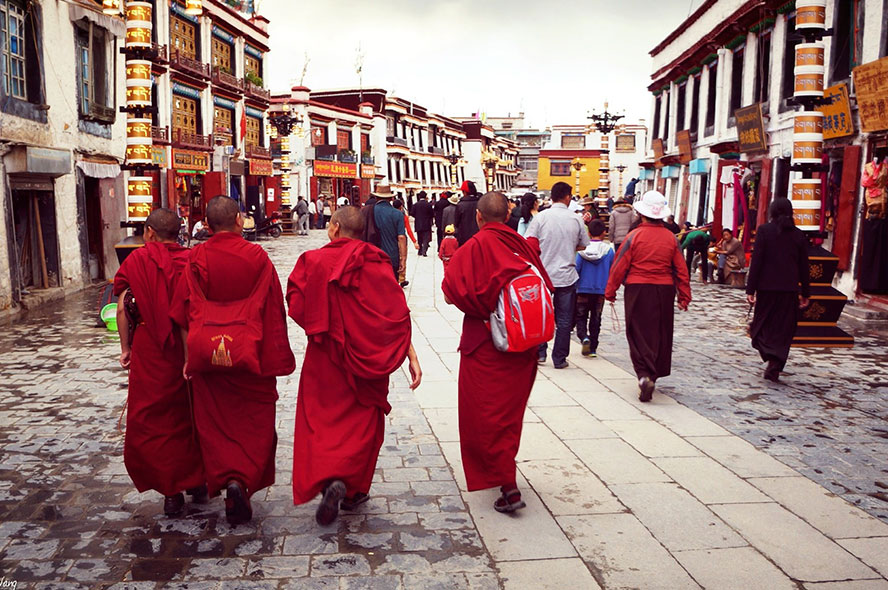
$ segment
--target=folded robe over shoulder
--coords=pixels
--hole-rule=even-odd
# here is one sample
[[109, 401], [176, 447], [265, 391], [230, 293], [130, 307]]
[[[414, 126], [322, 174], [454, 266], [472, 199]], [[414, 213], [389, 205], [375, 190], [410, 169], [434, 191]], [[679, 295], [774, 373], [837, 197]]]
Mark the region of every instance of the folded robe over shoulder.
[[[190, 272], [208, 300], [231, 301], [253, 297], [252, 309], [260, 310], [263, 321], [263, 337], [259, 362], [261, 373], [257, 375], [243, 371], [198, 373], [192, 376], [195, 419], [210, 493], [216, 495], [232, 478], [240, 481], [250, 495], [274, 482], [274, 461], [277, 438], [275, 430], [276, 376], [286, 375], [295, 371], [295, 360], [289, 345], [281, 285], [268, 255], [260, 246], [248, 242], [239, 235], [231, 232], [220, 232], [192, 250], [185, 272]], [[200, 304], [191, 296], [187, 281], [179, 279], [171, 316], [176, 323], [187, 328], [190, 305]], [[273, 275], [267, 290], [253, 293], [256, 283], [270, 267]]]
[[403, 364], [410, 346], [411, 320], [403, 291], [392, 276], [390, 259], [378, 248], [357, 240], [339, 239], [318, 250], [307, 252], [301, 256], [289, 278], [287, 292], [289, 315], [304, 329], [309, 340], [300, 378], [295, 427], [293, 481], [294, 503], [299, 504], [312, 500], [330, 479], [342, 479], [346, 484], [348, 496], [368, 492], [384, 435], [385, 415], [392, 409], [387, 400], [390, 374]]
[[537, 348], [521, 353], [506, 353], [496, 350], [485, 322], [496, 307], [500, 293], [508, 282], [533, 264], [540, 272], [551, 291], [552, 285], [539, 257], [539, 252], [517, 233], [501, 223], [489, 223], [457, 250], [446, 270], [442, 288], [447, 298], [465, 314], [460, 345], [461, 358], [459, 375], [458, 396], [460, 441], [463, 464], [469, 491], [515, 483], [515, 459], [519, 446], [524, 412], [537, 371]]
[[142, 320], [135, 328], [133, 337], [127, 410], [127, 424], [124, 447], [124, 461], [131, 479], [140, 492], [152, 489], [168, 496], [205, 483], [200, 452], [194, 432], [188, 391], [182, 372], [184, 352], [180, 336], [169, 317], [170, 299], [174, 284], [186, 263], [189, 251], [173, 243], [158, 243], [154, 242], [138, 249], [128, 256], [116, 274], [114, 282], [114, 294], [118, 296], [128, 289], [132, 292]]

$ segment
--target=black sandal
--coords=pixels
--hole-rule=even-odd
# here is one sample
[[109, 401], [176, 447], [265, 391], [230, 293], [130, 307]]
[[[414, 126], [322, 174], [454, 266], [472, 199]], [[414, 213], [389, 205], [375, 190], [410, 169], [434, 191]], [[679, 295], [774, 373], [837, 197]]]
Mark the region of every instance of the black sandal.
[[338, 515], [341, 500], [345, 497], [346, 491], [346, 485], [340, 480], [334, 480], [329, 484], [325, 490], [321, 501], [316, 511], [316, 520], [319, 525], [323, 526], [327, 526], [333, 523], [336, 519]]
[[518, 510], [526, 507], [526, 503], [522, 500], [520, 491], [516, 488], [511, 490], [503, 491], [501, 497], [496, 500], [494, 504], [494, 507], [497, 512], [504, 513], [512, 513]]

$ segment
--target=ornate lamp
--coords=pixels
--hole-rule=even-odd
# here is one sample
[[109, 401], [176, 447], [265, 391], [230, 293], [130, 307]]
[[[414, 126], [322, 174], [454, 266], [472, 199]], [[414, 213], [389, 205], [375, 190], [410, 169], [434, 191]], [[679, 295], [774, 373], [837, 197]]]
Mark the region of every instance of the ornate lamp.
[[192, 16], [200, 16], [202, 13], [202, 0], [186, 0], [185, 9], [185, 14]]
[[574, 193], [579, 199], [580, 195], [580, 173], [586, 169], [586, 165], [579, 156], [572, 161], [570, 165], [574, 169], [576, 173], [575, 178], [575, 189]]
[[444, 157], [451, 163], [451, 184], [455, 190], [457, 181], [456, 174], [456, 168], [461, 159], [461, 155], [454, 151]]
[[600, 175], [598, 197], [601, 209], [606, 205], [609, 189], [609, 134], [618, 128], [618, 123], [625, 115], [610, 113], [608, 110], [608, 102], [604, 103], [604, 112], [591, 114], [588, 118], [593, 121], [593, 128], [601, 133], [601, 150], [602, 152], [599, 169]]

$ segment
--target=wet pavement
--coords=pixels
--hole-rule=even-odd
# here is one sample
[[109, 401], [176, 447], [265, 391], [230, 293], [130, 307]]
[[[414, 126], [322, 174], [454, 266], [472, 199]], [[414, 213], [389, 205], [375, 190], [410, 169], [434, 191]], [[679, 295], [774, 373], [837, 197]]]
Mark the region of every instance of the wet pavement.
[[[677, 312], [672, 376], [662, 379], [657, 387], [667, 395], [707, 417], [864, 510], [888, 523], [888, 337], [884, 334], [853, 331], [856, 340], [854, 349], [793, 349], [781, 384], [773, 384], [763, 379], [764, 366], [745, 333], [748, 307], [744, 291], [712, 284], [705, 286], [697, 280], [692, 284], [694, 300], [689, 313]], [[632, 373], [632, 367], [624, 334], [614, 334], [609, 308], [605, 308], [600, 355]]]
[[[520, 468], [540, 497], [527, 493], [530, 508], [520, 520], [494, 514], [485, 495], [463, 493], [454, 433], [456, 338], [447, 331], [459, 325], [457, 315], [432, 303], [437, 261], [411, 259], [414, 284], [410, 294], [416, 320], [426, 338], [428, 381], [418, 393], [410, 392], [403, 372], [393, 375], [392, 406], [370, 503], [328, 528], [319, 528], [314, 521], [314, 504], [293, 507], [290, 490], [293, 420], [305, 335], [290, 321], [290, 340], [297, 357], [297, 372], [279, 380], [277, 484], [254, 497], [254, 522], [233, 528], [226, 523], [221, 498], [205, 506], [189, 506], [182, 518], [164, 518], [158, 493], [137, 494], [123, 468], [120, 418], [126, 396], [126, 373], [117, 366], [118, 338], [97, 325], [97, 294], [91, 289], [0, 326], [0, 578], [30, 588], [155, 588], [446, 589], [475, 590], [543, 587], [545, 580], [579, 587], [624, 587], [613, 581], [620, 557], [608, 562], [607, 545], [617, 547], [633, 511], [640, 516], [639, 537], [663, 543], [647, 550], [670, 553], [664, 557], [694, 587], [704, 579], [670, 542], [671, 524], [658, 531], [655, 518], [645, 513], [646, 501], [633, 505], [632, 494], [651, 477], [647, 468], [635, 478], [609, 472], [606, 453], [592, 452], [582, 461], [616, 493], [622, 505], [583, 469], [578, 472], [584, 491], [596, 490], [594, 502], [575, 492], [564, 493], [581, 452], [564, 459], [560, 440], [578, 439], [569, 446], [629, 451], [617, 434], [649, 456], [660, 456], [622, 432], [654, 427], [612, 394], [604, 396], [584, 373], [543, 370], [531, 402]], [[793, 351], [785, 384], [774, 387], [760, 378], [761, 368], [744, 334], [745, 305], [740, 291], [697, 285], [692, 313], [678, 315], [674, 375], [659, 384], [661, 391], [888, 523], [886, 457], [888, 453], [888, 376], [883, 366], [888, 350], [885, 339], [858, 334], [857, 349]], [[322, 232], [265, 243], [284, 281], [301, 251], [326, 243]], [[630, 368], [624, 336], [612, 333], [607, 315], [600, 354], [620, 367]], [[616, 391], [630, 384], [601, 359], [588, 372]], [[604, 538], [601, 555], [589, 549], [595, 530], [611, 525], [615, 536]], [[617, 433], [590, 417], [580, 425], [573, 396]], [[630, 581], [636, 568], [654, 567], [633, 557], [623, 571]], [[733, 436], [701, 436], [698, 447], [711, 438], [730, 443]], [[588, 511], [608, 513], [589, 519], [595, 526], [584, 530]], [[872, 527], [871, 537], [884, 540], [883, 528]], [[564, 431], [544, 429], [565, 420]], [[761, 475], [783, 474], [775, 465]], [[538, 585], [517, 582], [535, 576]], [[737, 557], [725, 549], [726, 564]], [[847, 576], [866, 579], [870, 571]], [[670, 481], [660, 473], [652, 481]]]

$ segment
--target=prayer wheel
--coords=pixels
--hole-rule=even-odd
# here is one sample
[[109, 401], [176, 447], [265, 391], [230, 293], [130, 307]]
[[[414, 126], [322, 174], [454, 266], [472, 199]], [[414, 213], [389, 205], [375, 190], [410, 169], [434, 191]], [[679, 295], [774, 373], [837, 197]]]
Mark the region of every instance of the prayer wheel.
[[794, 203], [797, 201], [802, 201], [806, 202], [822, 200], [822, 184], [820, 179], [796, 179], [791, 181], [791, 197]]
[[823, 43], [819, 42], [814, 43], [804, 43], [796, 46], [795, 59], [795, 67], [814, 66], [825, 67], [825, 47]]
[[822, 66], [796, 66], [794, 70], [795, 76], [794, 95], [797, 97], [822, 97], [824, 94], [824, 76], [825, 68]]
[[794, 120], [794, 134], [823, 134], [824, 114], [819, 111], [803, 111], [796, 114]]
[[129, 0], [126, 5], [126, 36], [125, 40], [127, 48], [134, 48], [138, 47], [147, 48], [151, 46], [152, 41], [151, 37], [152, 33], [152, 4], [148, 2]]
[[823, 134], [809, 133], [811, 134], [794, 134], [793, 139], [792, 164], [812, 164], [816, 165], [822, 163], [823, 147]]
[[796, 5], [796, 29], [826, 29], [826, 0], [797, 0]]
[[147, 218], [151, 211], [153, 198], [152, 193], [152, 177], [130, 176], [127, 181], [127, 216], [130, 221], [143, 221]]
[[811, 231], [815, 232], [820, 231], [821, 225], [821, 200], [813, 200], [811, 201], [793, 201], [793, 215], [796, 226], [803, 231]]
[[202, 14], [202, 0], [186, 0], [185, 5], [185, 13], [190, 16], [198, 16]]
[[125, 45], [128, 58], [126, 62], [126, 98], [128, 113], [126, 128], [126, 163], [131, 169], [136, 168], [136, 174], [127, 178], [127, 219], [131, 222], [145, 220], [151, 211], [153, 200], [153, 183], [151, 177], [144, 176], [144, 168], [153, 164], [151, 120], [146, 111], [152, 104], [152, 63], [148, 60], [140, 58], [145, 50], [152, 46], [152, 3], [139, 0], [128, 0], [125, 5], [126, 29]]
[[103, 0], [102, 5], [104, 14], [114, 16], [119, 15], [121, 11], [121, 0]]

